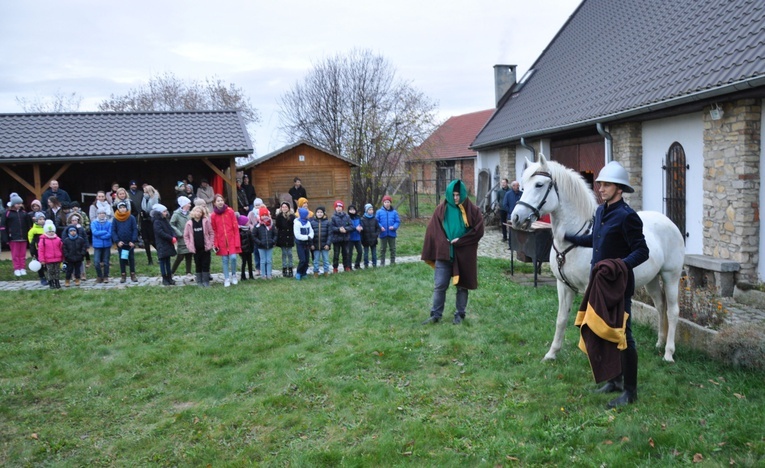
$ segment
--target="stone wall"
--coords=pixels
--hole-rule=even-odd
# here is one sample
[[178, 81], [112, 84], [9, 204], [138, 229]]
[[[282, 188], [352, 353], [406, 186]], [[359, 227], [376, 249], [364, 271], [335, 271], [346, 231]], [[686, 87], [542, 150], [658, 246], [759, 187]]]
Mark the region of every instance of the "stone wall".
[[642, 124], [639, 122], [628, 122], [611, 126], [610, 130], [613, 140], [613, 151], [614, 159], [622, 164], [625, 168], [630, 176], [630, 184], [636, 191], [632, 194], [624, 194], [624, 199], [634, 210], [638, 211], [642, 209], [642, 159], [643, 155], [642, 138]]
[[761, 145], [760, 138], [761, 116], [761, 99], [742, 99], [723, 104], [724, 117], [719, 120], [712, 120], [709, 114], [710, 108], [706, 108], [704, 114], [704, 219], [703, 224], [704, 254], [717, 258], [736, 261], [741, 264], [740, 278], [756, 282], [757, 270], [760, 222], [759, 218], [760, 164]]
[[515, 178], [515, 169], [516, 149], [514, 145], [500, 148], [499, 151], [500, 178], [508, 178], [511, 183]]

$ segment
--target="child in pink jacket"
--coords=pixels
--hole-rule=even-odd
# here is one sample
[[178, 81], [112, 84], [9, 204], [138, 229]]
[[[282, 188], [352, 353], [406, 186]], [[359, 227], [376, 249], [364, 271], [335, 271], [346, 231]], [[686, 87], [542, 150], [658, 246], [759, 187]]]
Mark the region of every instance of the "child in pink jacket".
[[38, 249], [38, 261], [47, 267], [47, 278], [50, 289], [60, 289], [61, 287], [59, 279], [60, 275], [60, 263], [64, 260], [63, 245], [61, 239], [57, 236], [56, 227], [52, 220], [46, 220], [43, 228], [44, 234], [39, 238]]

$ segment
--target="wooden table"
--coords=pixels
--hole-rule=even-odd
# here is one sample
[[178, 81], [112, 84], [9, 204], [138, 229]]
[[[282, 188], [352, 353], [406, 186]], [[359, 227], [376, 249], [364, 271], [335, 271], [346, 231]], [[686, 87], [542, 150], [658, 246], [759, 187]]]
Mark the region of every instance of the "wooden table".
[[520, 260], [521, 255], [531, 259], [534, 270], [534, 287], [537, 287], [538, 272], [541, 270], [542, 263], [549, 262], [549, 254], [552, 247], [553, 238], [552, 235], [551, 224], [537, 221], [533, 223], [529, 230], [516, 229], [512, 227], [511, 223], [507, 223], [509, 234], [510, 232], [511, 258], [511, 275], [514, 275], [514, 253], [517, 252]]

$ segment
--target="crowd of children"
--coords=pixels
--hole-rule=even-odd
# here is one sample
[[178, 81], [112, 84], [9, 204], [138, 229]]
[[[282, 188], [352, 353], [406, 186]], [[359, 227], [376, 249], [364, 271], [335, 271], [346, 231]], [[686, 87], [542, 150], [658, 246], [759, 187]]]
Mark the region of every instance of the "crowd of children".
[[[186, 273], [191, 275], [191, 261], [196, 267], [196, 284], [209, 287], [211, 258], [213, 253], [221, 258], [225, 287], [238, 284], [237, 255], [242, 259], [241, 280], [259, 275], [264, 279], [273, 279], [273, 250], [280, 248], [283, 277], [305, 278], [312, 259], [314, 276], [330, 275], [330, 250], [334, 250], [332, 260], [332, 273], [338, 273], [341, 260], [344, 272], [361, 268], [362, 257], [365, 269], [378, 265], [377, 244], [381, 243], [380, 265], [385, 265], [385, 252], [390, 250], [390, 263], [395, 265], [395, 241], [400, 219], [388, 196], [384, 197], [382, 206], [377, 212], [371, 204], [366, 204], [361, 215], [352, 204], [346, 213], [344, 203], [338, 199], [333, 205], [333, 215], [328, 217], [325, 207], [317, 206], [315, 213], [309, 209], [307, 198], [298, 198], [296, 215], [290, 202], [281, 203], [274, 216], [259, 198], [254, 200], [253, 208], [247, 216], [240, 215], [226, 205], [224, 197], [216, 193], [211, 207], [201, 198], [191, 199], [183, 194], [177, 198], [178, 208], [172, 213], [158, 201], [146, 204], [151, 225], [151, 237], [157, 256], [163, 285], [174, 285], [173, 273], [185, 261]], [[135, 266], [135, 251], [140, 239], [137, 217], [129, 196], [116, 190], [111, 205], [104, 192], [99, 192], [88, 217], [76, 204], [62, 207], [53, 196], [45, 213], [37, 199], [31, 205], [35, 212], [27, 213], [21, 198], [13, 193], [2, 221], [3, 242], [9, 243], [15, 277], [26, 276], [26, 251], [28, 246], [40, 283], [54, 289], [60, 288], [61, 264], [64, 271], [65, 286], [70, 286], [73, 277], [76, 287], [86, 278], [86, 269], [90, 267], [90, 250], [92, 246], [96, 273], [96, 283], [108, 283], [110, 279], [110, 260], [112, 248], [116, 248], [120, 271], [120, 282], [137, 281]], [[293, 248], [297, 251], [298, 262], [296, 268], [293, 259]], [[175, 262], [171, 267], [171, 258], [176, 256]]]

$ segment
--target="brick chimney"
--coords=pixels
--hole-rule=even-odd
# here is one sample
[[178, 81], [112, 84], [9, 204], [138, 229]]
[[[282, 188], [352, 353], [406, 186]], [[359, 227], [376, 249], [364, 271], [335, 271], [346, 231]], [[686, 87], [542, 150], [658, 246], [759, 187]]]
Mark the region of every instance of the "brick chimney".
[[498, 106], [501, 99], [505, 94], [509, 90], [516, 84], [516, 69], [517, 65], [501, 65], [499, 64], [494, 66], [495, 96], [495, 106]]

